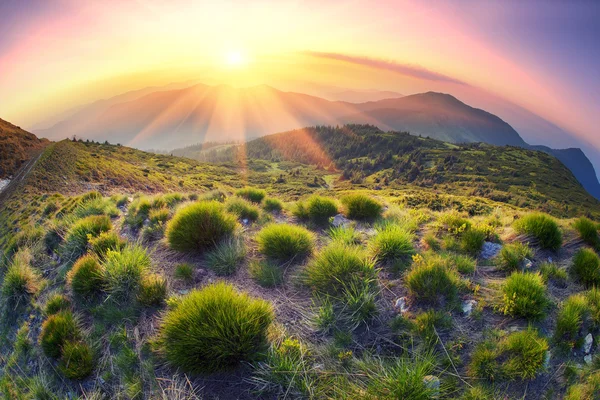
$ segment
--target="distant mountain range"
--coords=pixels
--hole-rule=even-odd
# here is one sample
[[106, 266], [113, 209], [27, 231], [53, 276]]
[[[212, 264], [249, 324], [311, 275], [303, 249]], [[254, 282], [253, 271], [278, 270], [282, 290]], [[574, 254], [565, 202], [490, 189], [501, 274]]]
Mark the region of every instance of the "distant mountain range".
[[529, 146], [514, 128], [494, 114], [472, 107], [447, 94], [432, 92], [359, 103], [329, 100], [300, 93], [281, 91], [266, 85], [247, 88], [235, 88], [226, 85], [214, 86], [197, 84], [185, 88], [140, 92], [139, 96], [130, 95], [118, 100], [110, 99], [81, 108], [64, 120], [47, 129], [34, 131], [38, 136], [61, 139], [75, 135], [83, 138], [120, 143], [139, 148], [165, 150], [183, 147], [207, 141], [241, 141], [302, 127], [320, 125], [342, 125], [348, 123], [373, 124], [384, 130], [404, 131], [453, 143], [483, 142], [495, 145], [508, 145], [541, 150], [554, 155], [569, 168], [590, 194], [600, 199], [600, 186], [592, 164], [580, 149], [555, 150], [544, 146]]

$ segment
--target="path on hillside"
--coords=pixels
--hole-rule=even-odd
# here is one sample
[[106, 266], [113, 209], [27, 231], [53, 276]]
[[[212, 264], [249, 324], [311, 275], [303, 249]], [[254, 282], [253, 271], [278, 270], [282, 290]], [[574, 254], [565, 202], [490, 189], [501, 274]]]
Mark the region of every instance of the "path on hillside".
[[16, 174], [13, 178], [0, 193], [0, 204], [2, 204], [5, 200], [9, 198], [12, 193], [15, 192], [21, 182], [26, 178], [33, 167], [41, 157], [44, 152], [45, 148], [44, 148], [39, 151], [39, 154], [37, 154], [20, 167]]

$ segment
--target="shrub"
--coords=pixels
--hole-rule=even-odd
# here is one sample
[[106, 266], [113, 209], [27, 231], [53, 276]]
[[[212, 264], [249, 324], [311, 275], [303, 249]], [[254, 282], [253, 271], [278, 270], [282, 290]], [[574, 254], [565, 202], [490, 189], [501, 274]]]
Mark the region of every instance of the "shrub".
[[278, 285], [283, 282], [283, 271], [281, 267], [276, 264], [272, 262], [267, 260], [263, 261], [253, 260], [249, 266], [249, 272], [251, 277], [260, 285], [264, 287], [273, 287]]
[[245, 244], [242, 238], [236, 237], [235, 238], [227, 239], [218, 245], [216, 249], [207, 254], [206, 258], [207, 266], [218, 275], [230, 275], [235, 273], [239, 265], [244, 259], [247, 253]]
[[37, 294], [40, 288], [41, 279], [39, 275], [29, 264], [31, 258], [28, 252], [21, 250], [14, 258], [4, 276], [1, 288], [1, 293], [10, 305], [15, 307], [30, 296]]
[[304, 202], [298, 202], [294, 211], [294, 214], [298, 219], [309, 220], [314, 223], [320, 225], [328, 224], [330, 218], [334, 216], [338, 213], [338, 208], [334, 199], [315, 195], [311, 197]]
[[348, 245], [356, 245], [361, 244], [361, 238], [360, 233], [356, 231], [353, 227], [337, 226], [339, 227], [332, 227], [328, 230], [328, 234], [332, 241], [337, 242]]
[[486, 234], [481, 229], [475, 228], [471, 228], [462, 233], [460, 238], [461, 242], [461, 250], [466, 253], [475, 256], [480, 252], [486, 238]]
[[369, 282], [371, 286], [375, 283], [376, 273], [373, 262], [367, 256], [363, 250], [354, 246], [349, 246], [334, 242], [325, 247], [307, 267], [305, 271], [305, 283], [318, 293], [329, 294], [340, 294], [344, 292], [352, 282], [363, 280]]
[[102, 269], [96, 258], [91, 255], [85, 255], [77, 261], [67, 275], [67, 282], [75, 294], [82, 296], [89, 296], [102, 290], [104, 282]]
[[531, 213], [516, 221], [515, 228], [518, 232], [534, 236], [538, 240], [541, 247], [546, 249], [557, 250], [562, 246], [562, 234], [558, 225], [554, 219], [546, 214], [538, 213]]
[[52, 315], [65, 310], [69, 310], [71, 306], [71, 302], [64, 294], [55, 293], [50, 296], [46, 303], [45, 307], [45, 311], [46, 315]]
[[252, 298], [246, 294], [237, 292], [232, 286], [224, 283], [217, 283], [206, 287], [201, 290], [195, 290], [185, 296], [177, 306], [166, 313], [160, 329], [161, 347], [167, 360], [173, 365], [189, 372], [213, 372], [237, 365], [241, 361], [253, 359], [265, 343], [267, 330], [273, 319], [272, 306], [266, 301]]
[[166, 234], [167, 239], [171, 248], [180, 251], [187, 251], [204, 250], [214, 246], [221, 241], [232, 234], [236, 226], [236, 222], [234, 217], [224, 212], [222, 204], [215, 202], [199, 202], [187, 206], [177, 211], [175, 215], [167, 225]]
[[269, 257], [282, 261], [288, 261], [295, 258], [302, 258], [309, 255], [312, 251], [314, 244], [314, 235], [309, 231], [304, 228], [298, 226], [286, 224], [270, 224], [262, 229], [256, 236], [259, 252]]
[[341, 198], [342, 203], [346, 209], [346, 214], [348, 218], [360, 220], [372, 220], [380, 216], [383, 209], [382, 204], [367, 195], [361, 194], [350, 194]]
[[268, 212], [279, 212], [283, 209], [283, 205], [281, 201], [275, 198], [265, 198], [263, 204], [263, 209]]
[[502, 288], [504, 305], [503, 310], [504, 313], [512, 316], [522, 317], [530, 319], [537, 319], [543, 317], [549, 302], [546, 293], [546, 288], [540, 273], [520, 272], [513, 272], [506, 280]]
[[236, 196], [244, 198], [249, 201], [256, 203], [261, 203], [263, 199], [267, 196], [265, 191], [260, 189], [247, 187], [243, 189], [236, 191]]
[[67, 233], [65, 243], [65, 250], [67, 255], [75, 259], [85, 253], [89, 239], [97, 236], [104, 232], [108, 232], [113, 228], [109, 217], [103, 215], [101, 216], [90, 216], [82, 219], [76, 222]]
[[526, 244], [519, 242], [513, 242], [515, 243], [506, 244], [501, 250], [498, 256], [498, 259], [501, 267], [506, 271], [512, 272], [521, 268], [523, 263], [526, 258], [533, 258], [533, 252], [531, 248]]
[[578, 281], [587, 286], [595, 286], [600, 285], [600, 259], [596, 253], [592, 250], [587, 248], [582, 248], [574, 255], [570, 271], [571, 275]]
[[429, 303], [449, 302], [450, 303], [456, 301], [459, 289], [460, 279], [455, 271], [446, 267], [443, 263], [436, 259], [427, 260], [427, 261], [418, 258], [405, 278], [406, 285], [417, 300]]
[[585, 217], [581, 217], [574, 222], [573, 226], [577, 230], [579, 234], [581, 239], [587, 244], [593, 247], [598, 248], [600, 245], [600, 239], [598, 235], [598, 225], [589, 219]]
[[397, 225], [392, 224], [388, 224], [373, 237], [370, 243], [370, 250], [378, 261], [388, 264], [393, 265], [399, 269], [407, 265], [411, 257], [415, 252], [413, 245], [414, 236]]
[[192, 281], [193, 279], [194, 270], [193, 266], [187, 263], [184, 263], [177, 265], [174, 274], [175, 279], [180, 279], [186, 281]]
[[126, 242], [123, 238], [122, 240], [117, 233], [113, 231], [103, 232], [96, 237], [90, 239], [89, 242], [92, 252], [102, 259], [105, 257], [108, 251], [119, 251], [125, 246]]
[[79, 341], [68, 341], [63, 345], [61, 358], [59, 364], [59, 369], [67, 378], [79, 380], [83, 379], [90, 375], [94, 367], [92, 350], [90, 348], [86, 343]]
[[47, 356], [56, 358], [61, 355], [64, 344], [70, 341], [78, 340], [81, 335], [76, 319], [70, 311], [61, 311], [61, 312], [51, 315], [43, 322], [39, 337], [39, 343], [44, 352]]
[[566, 341], [570, 347], [574, 347], [579, 344], [581, 337], [580, 333], [586, 319], [590, 313], [590, 309], [586, 297], [582, 294], [576, 294], [569, 297], [564, 303], [557, 317], [555, 335], [555, 340], [560, 344]]
[[227, 211], [235, 215], [240, 219], [246, 219], [250, 221], [255, 221], [258, 219], [260, 211], [259, 208], [248, 201], [241, 198], [229, 198], [226, 203], [226, 207]]
[[131, 296], [137, 295], [140, 287], [142, 278], [150, 267], [151, 261], [149, 256], [144, 248], [138, 245], [131, 245], [126, 247], [121, 252], [109, 252], [106, 257], [104, 264], [103, 276], [106, 290], [113, 299], [118, 301], [127, 299]]
[[139, 290], [137, 297], [140, 303], [147, 306], [157, 306], [162, 304], [166, 298], [167, 290], [167, 283], [164, 277], [158, 274], [147, 274], [142, 277]]

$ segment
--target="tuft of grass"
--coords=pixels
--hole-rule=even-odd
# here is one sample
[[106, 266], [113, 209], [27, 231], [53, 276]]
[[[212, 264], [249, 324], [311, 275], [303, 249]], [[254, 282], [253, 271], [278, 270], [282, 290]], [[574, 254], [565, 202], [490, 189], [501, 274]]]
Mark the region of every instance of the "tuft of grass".
[[314, 235], [309, 231], [303, 227], [287, 224], [270, 224], [263, 228], [256, 236], [256, 240], [258, 243], [258, 251], [270, 258], [282, 261], [288, 261], [296, 258], [300, 259], [306, 257], [312, 252], [314, 245]]
[[405, 282], [411, 293], [417, 300], [429, 303], [452, 303], [456, 301], [458, 295], [460, 283], [460, 279], [456, 271], [447, 267], [444, 262], [437, 258], [425, 259], [415, 255], [415, 260], [411, 269], [405, 277]]
[[415, 318], [414, 329], [425, 343], [429, 345], [434, 345], [438, 343], [438, 335], [436, 335], [436, 331], [441, 331], [446, 330], [452, 327], [452, 320], [450, 314], [434, 310], [430, 310], [420, 314]]
[[317, 225], [325, 225], [329, 223], [329, 219], [337, 214], [338, 214], [338, 207], [335, 200], [327, 197], [314, 195], [305, 201], [297, 203], [293, 213], [299, 219], [304, 220], [308, 220]]
[[361, 238], [360, 233], [356, 231], [353, 227], [349, 226], [348, 227], [342, 226], [337, 227], [331, 227], [327, 232], [332, 241], [337, 242], [348, 245], [358, 245], [362, 242]]
[[206, 259], [207, 266], [217, 274], [223, 276], [230, 275], [236, 272], [240, 263], [243, 261], [247, 254], [247, 250], [243, 239], [239, 237], [233, 237], [222, 242], [213, 250], [207, 254]]
[[569, 347], [573, 348], [581, 344], [581, 331], [586, 320], [589, 316], [591, 311], [585, 294], [576, 294], [569, 297], [563, 304], [558, 314], [556, 322], [556, 328], [554, 336], [555, 341], [559, 344], [567, 343]]
[[166, 236], [170, 247], [179, 251], [192, 251], [205, 250], [215, 246], [218, 243], [232, 234], [237, 224], [235, 218], [231, 215], [224, 212], [222, 203], [214, 202], [200, 202], [192, 204], [178, 210], [174, 216], [167, 225]]
[[544, 262], [539, 266], [539, 271], [543, 278], [544, 282], [553, 281], [558, 284], [564, 285], [568, 278], [568, 274], [566, 270], [558, 267], [555, 263]]
[[182, 264], [177, 265], [174, 272], [174, 276], [177, 280], [178, 279], [185, 281], [189, 281], [188, 282], [193, 280], [194, 271], [194, 267], [190, 264], [186, 263], [182, 263]]
[[506, 280], [502, 286], [503, 298], [503, 312], [508, 315], [530, 319], [539, 319], [543, 317], [550, 302], [546, 293], [546, 288], [540, 273], [522, 272], [513, 272]]
[[167, 294], [167, 284], [166, 280], [162, 275], [156, 274], [147, 274], [142, 277], [137, 298], [140, 303], [146, 306], [159, 306], [164, 302]]
[[112, 228], [112, 224], [109, 217], [103, 215], [99, 216], [89, 216], [78, 221], [71, 227], [66, 236], [65, 243], [64, 243], [66, 255], [73, 259], [77, 259], [86, 252], [89, 239], [97, 236], [104, 232], [109, 232]]
[[119, 252], [109, 252], [103, 265], [103, 276], [105, 285], [105, 289], [109, 296], [116, 301], [123, 301], [137, 295], [140, 288], [142, 279], [150, 267], [151, 261], [149, 256], [144, 248], [139, 245], [129, 245]]
[[341, 201], [345, 208], [347, 217], [352, 219], [363, 220], [373, 220], [377, 218], [381, 215], [383, 208], [382, 204], [376, 200], [364, 194], [350, 194], [341, 198]]
[[216, 283], [199, 290], [194, 290], [183, 298], [177, 306], [166, 313], [160, 329], [160, 349], [170, 364], [185, 371], [194, 373], [213, 372], [237, 366], [240, 362], [254, 359], [265, 343], [267, 331], [274, 317], [271, 305], [267, 302], [239, 292], [230, 285], [223, 283]]
[[395, 269], [402, 270], [406, 268], [415, 252], [413, 245], [414, 235], [408, 232], [399, 226], [394, 224], [386, 224], [371, 240], [369, 245], [371, 253], [380, 262], [394, 266]]
[[76, 320], [71, 311], [61, 311], [61, 312], [51, 315], [43, 322], [39, 338], [39, 343], [42, 349], [47, 356], [56, 358], [60, 357], [64, 345], [68, 342], [80, 339], [81, 333]]
[[236, 191], [236, 196], [244, 198], [249, 201], [256, 203], [261, 203], [266, 196], [266, 192], [264, 190], [255, 188], [247, 187]]
[[438, 251], [441, 250], [441, 244], [437, 237], [433, 233], [429, 233], [424, 236], [422, 240], [428, 250], [434, 251]]
[[503, 270], [511, 272], [520, 269], [525, 259], [531, 259], [533, 256], [533, 250], [526, 244], [519, 242], [514, 242], [509, 244], [504, 245], [498, 255], [498, 261]]
[[125, 246], [126, 242], [124, 239], [120, 238], [116, 232], [112, 231], [102, 232], [98, 236], [94, 237], [89, 240], [89, 244], [92, 251], [94, 253], [101, 259], [104, 259], [108, 251], [119, 251]]
[[25, 250], [20, 250], [16, 255], [5, 273], [0, 292], [10, 306], [16, 307], [31, 296], [37, 294], [40, 289], [41, 283], [41, 278], [37, 272], [30, 266], [31, 256], [29, 252]]
[[85, 255], [77, 261], [67, 275], [67, 283], [71, 288], [75, 294], [83, 297], [87, 297], [99, 292], [103, 289], [104, 281], [102, 269], [97, 259], [91, 255]]
[[69, 379], [81, 380], [87, 377], [92, 373], [94, 366], [93, 353], [89, 346], [85, 342], [79, 341], [67, 341], [62, 348], [62, 353], [59, 364], [60, 371]]
[[259, 208], [248, 201], [242, 198], [230, 198], [225, 203], [227, 211], [235, 215], [240, 219], [246, 219], [250, 221], [255, 221], [258, 219], [260, 212]]
[[586, 217], [580, 217], [573, 223], [573, 227], [577, 230], [581, 239], [587, 244], [597, 249], [600, 247], [600, 238], [598, 234], [598, 225]]
[[460, 240], [461, 250], [466, 253], [475, 256], [480, 252], [486, 239], [486, 233], [482, 230], [478, 228], [472, 228], [462, 232]]
[[588, 287], [600, 285], [600, 259], [596, 253], [592, 250], [587, 248], [582, 248], [574, 255], [571, 267], [570, 272], [574, 279]]
[[249, 272], [251, 277], [260, 285], [264, 287], [274, 287], [281, 284], [283, 281], [283, 272], [282, 267], [271, 261], [267, 260], [260, 261], [258, 260], [252, 260], [249, 265]]
[[119, 211], [114, 203], [109, 199], [104, 199], [101, 197], [96, 197], [85, 200], [79, 203], [73, 211], [73, 215], [77, 218], [83, 218], [94, 215], [105, 215], [111, 217], [115, 217], [119, 215]]
[[283, 203], [278, 199], [268, 197], [270, 198], [265, 198], [263, 202], [263, 209], [268, 212], [281, 212], [283, 208]]
[[557, 250], [562, 246], [562, 233], [556, 221], [551, 217], [542, 213], [530, 213], [515, 222], [514, 227], [519, 232], [531, 235], [537, 239], [541, 247], [546, 249]]
[[65, 295], [58, 293], [53, 293], [48, 299], [46, 303], [44, 311], [46, 315], [52, 315], [71, 308], [71, 303], [69, 299]]

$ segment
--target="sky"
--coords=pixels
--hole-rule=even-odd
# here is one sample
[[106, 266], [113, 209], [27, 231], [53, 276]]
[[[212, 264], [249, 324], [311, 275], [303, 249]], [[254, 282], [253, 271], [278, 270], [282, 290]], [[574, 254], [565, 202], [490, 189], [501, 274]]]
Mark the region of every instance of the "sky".
[[600, 150], [600, 76], [598, 69], [600, 62], [600, 1], [470, 0], [397, 0], [393, 1], [357, 0], [248, 1], [234, 0], [195, 1], [187, 0], [1, 0], [0, 8], [0, 117], [27, 128], [41, 125], [54, 115], [89, 102], [145, 87], [185, 81], [246, 86], [268, 83], [283, 89], [299, 91], [325, 85], [342, 88], [390, 90], [408, 94], [431, 90], [451, 93], [475, 106], [484, 95], [505, 100], [536, 114]]

